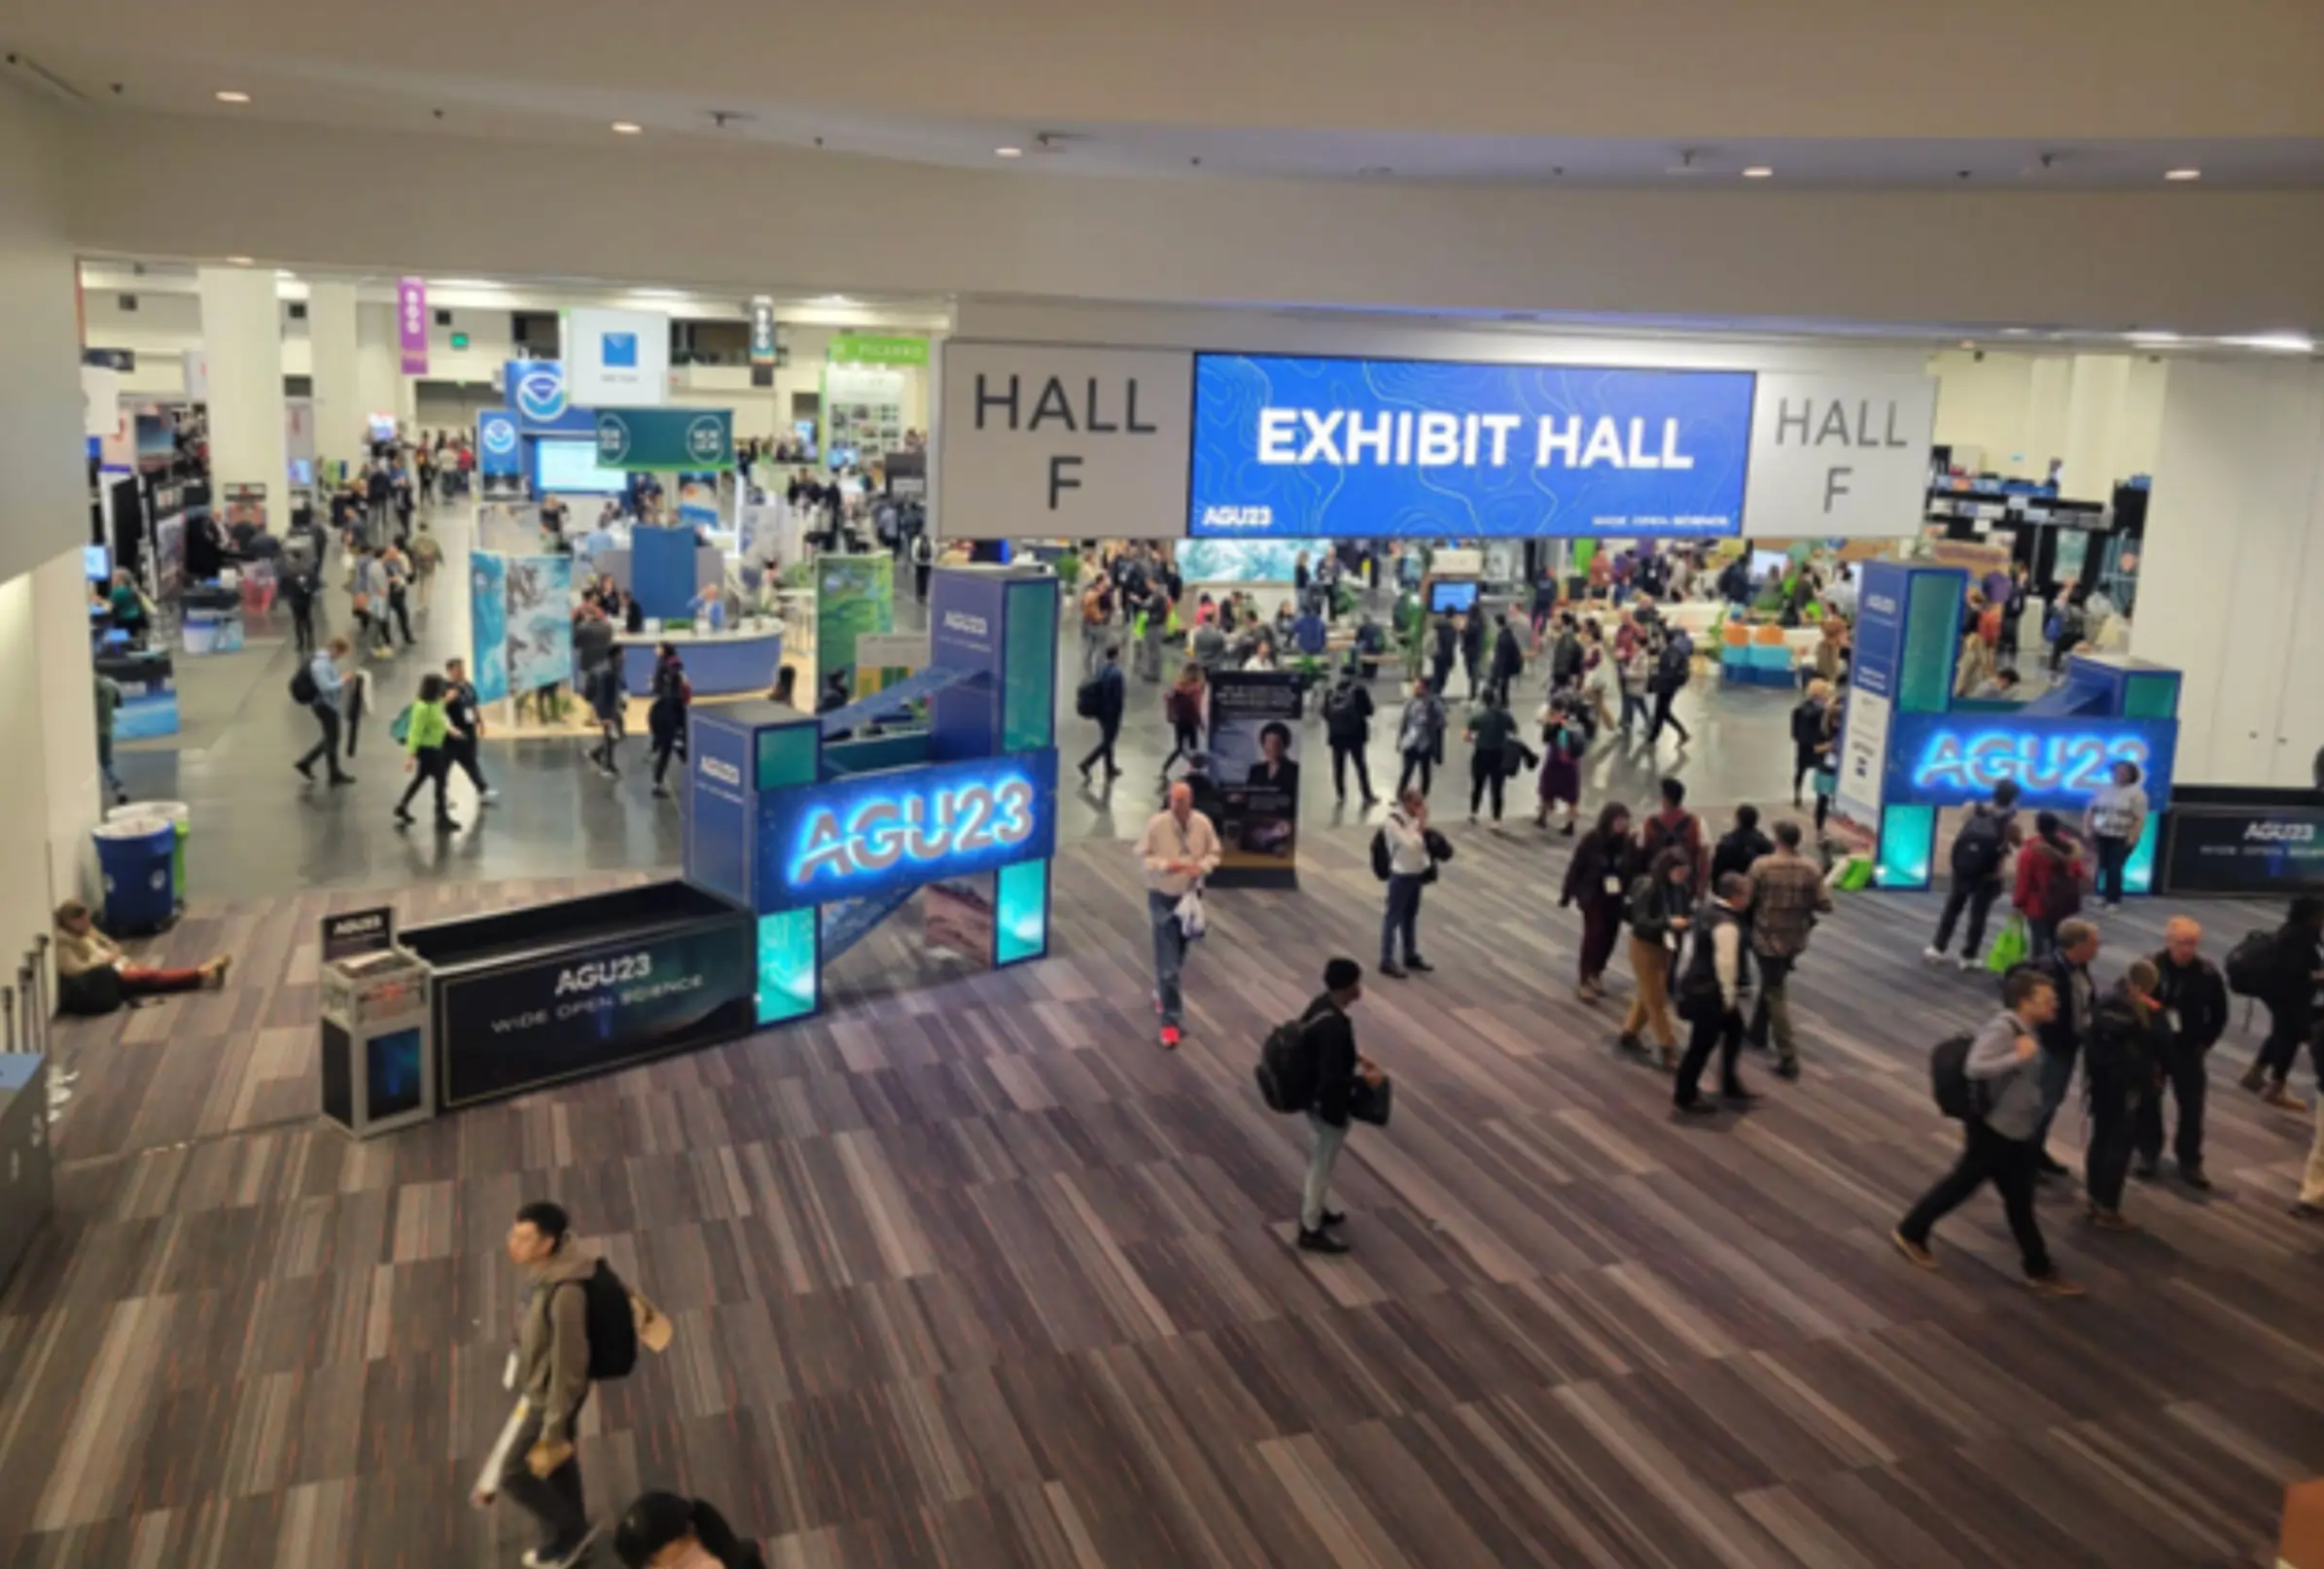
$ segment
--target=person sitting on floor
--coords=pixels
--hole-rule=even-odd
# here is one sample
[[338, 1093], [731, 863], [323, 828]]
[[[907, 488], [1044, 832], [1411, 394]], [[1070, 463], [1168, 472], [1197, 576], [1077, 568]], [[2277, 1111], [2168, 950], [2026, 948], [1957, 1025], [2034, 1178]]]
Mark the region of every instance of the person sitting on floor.
[[102, 1013], [113, 1011], [126, 998], [221, 987], [231, 961], [229, 957], [215, 958], [190, 969], [158, 969], [130, 964], [118, 945], [94, 927], [89, 909], [79, 900], [67, 900], [54, 912], [56, 962], [60, 1007], [66, 1012]]

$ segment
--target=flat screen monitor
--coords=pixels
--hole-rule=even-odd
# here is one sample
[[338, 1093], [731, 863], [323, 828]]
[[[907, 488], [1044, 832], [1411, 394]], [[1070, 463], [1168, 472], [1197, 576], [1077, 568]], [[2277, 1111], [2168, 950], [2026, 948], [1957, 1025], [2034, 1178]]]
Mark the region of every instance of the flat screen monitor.
[[85, 575], [89, 580], [101, 582], [109, 580], [112, 575], [110, 551], [106, 545], [93, 543], [84, 546], [85, 564]]
[[628, 474], [623, 471], [599, 468], [597, 460], [598, 444], [593, 438], [565, 439], [538, 438], [535, 443], [535, 491], [539, 497], [558, 493], [619, 494], [627, 490]]
[[1440, 580], [1430, 583], [1429, 613], [1471, 613], [1476, 609], [1481, 585], [1476, 579], [1461, 580]]

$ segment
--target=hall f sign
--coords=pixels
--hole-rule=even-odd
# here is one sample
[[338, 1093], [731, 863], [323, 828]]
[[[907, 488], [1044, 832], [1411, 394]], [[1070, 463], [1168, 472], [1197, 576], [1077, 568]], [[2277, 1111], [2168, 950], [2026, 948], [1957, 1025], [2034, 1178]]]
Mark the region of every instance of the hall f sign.
[[[988, 409], [1006, 409], [1008, 431], [1038, 432], [1053, 421], [1066, 431], [1094, 435], [1125, 434], [1144, 436], [1155, 434], [1158, 427], [1141, 421], [1139, 410], [1139, 379], [1135, 376], [1125, 377], [1118, 421], [1106, 421], [1100, 377], [1085, 377], [1080, 420], [1076, 423], [1074, 402], [1062, 378], [1052, 375], [1044, 382], [1028, 418], [1021, 419], [1021, 382], [1013, 372], [1005, 378], [1005, 393], [988, 390], [988, 378], [981, 372], [975, 376], [974, 412], [976, 429], [986, 429]], [[1077, 454], [1054, 454], [1048, 460], [1047, 507], [1056, 512], [1064, 492], [1082, 488], [1082, 481], [1074, 474], [1086, 461]]]
[[[1886, 401], [1884, 434], [1876, 437], [1872, 431], [1872, 400], [1857, 400], [1852, 430], [1846, 401], [1835, 400], [1823, 402], [1821, 418], [1817, 418], [1818, 399], [1799, 399], [1796, 409], [1792, 399], [1778, 401], [1775, 444], [1819, 447], [1834, 442], [1851, 449], [1911, 447], [1914, 441], [1898, 433], [1899, 408], [1895, 401]], [[1826, 470], [1822, 510], [1828, 516], [1842, 498], [1852, 494], [1853, 465], [1835, 465]]]

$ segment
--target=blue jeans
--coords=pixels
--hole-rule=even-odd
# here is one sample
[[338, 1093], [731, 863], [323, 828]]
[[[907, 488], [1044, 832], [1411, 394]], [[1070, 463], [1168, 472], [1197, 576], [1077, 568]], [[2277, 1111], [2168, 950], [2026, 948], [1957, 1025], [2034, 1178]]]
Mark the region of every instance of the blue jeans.
[[1400, 935], [1402, 959], [1408, 961], [1418, 957], [1417, 938], [1417, 917], [1421, 906], [1424, 884], [1419, 874], [1391, 874], [1387, 885], [1387, 900], [1381, 934], [1380, 962], [1383, 969], [1396, 959], [1396, 944]]
[[2128, 839], [2099, 835], [2094, 837], [2097, 865], [2096, 891], [2099, 898], [2108, 905], [2119, 905], [2124, 895], [2125, 868], [2134, 847]]
[[1152, 927], [1156, 977], [1155, 994], [1163, 1026], [1176, 1027], [1181, 1024], [1182, 1001], [1180, 984], [1186, 943], [1175, 914], [1180, 895], [1148, 889], [1148, 909]]

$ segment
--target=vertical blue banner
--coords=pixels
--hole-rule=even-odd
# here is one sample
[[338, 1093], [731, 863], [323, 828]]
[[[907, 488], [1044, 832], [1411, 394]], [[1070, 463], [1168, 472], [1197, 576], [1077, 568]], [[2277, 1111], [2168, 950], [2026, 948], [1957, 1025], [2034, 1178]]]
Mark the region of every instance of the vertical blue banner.
[[499, 701], [511, 696], [507, 645], [507, 558], [493, 552], [472, 551], [470, 562], [471, 593], [471, 668], [479, 702]]
[[938, 668], [984, 673], [989, 679], [949, 687], [933, 697], [931, 719], [931, 756], [935, 762], [988, 756], [1002, 750], [1008, 574], [939, 568], [933, 574], [930, 593], [931, 665]]
[[520, 475], [523, 470], [519, 425], [515, 417], [509, 409], [480, 410], [477, 419], [479, 471], [485, 477], [514, 477]]

